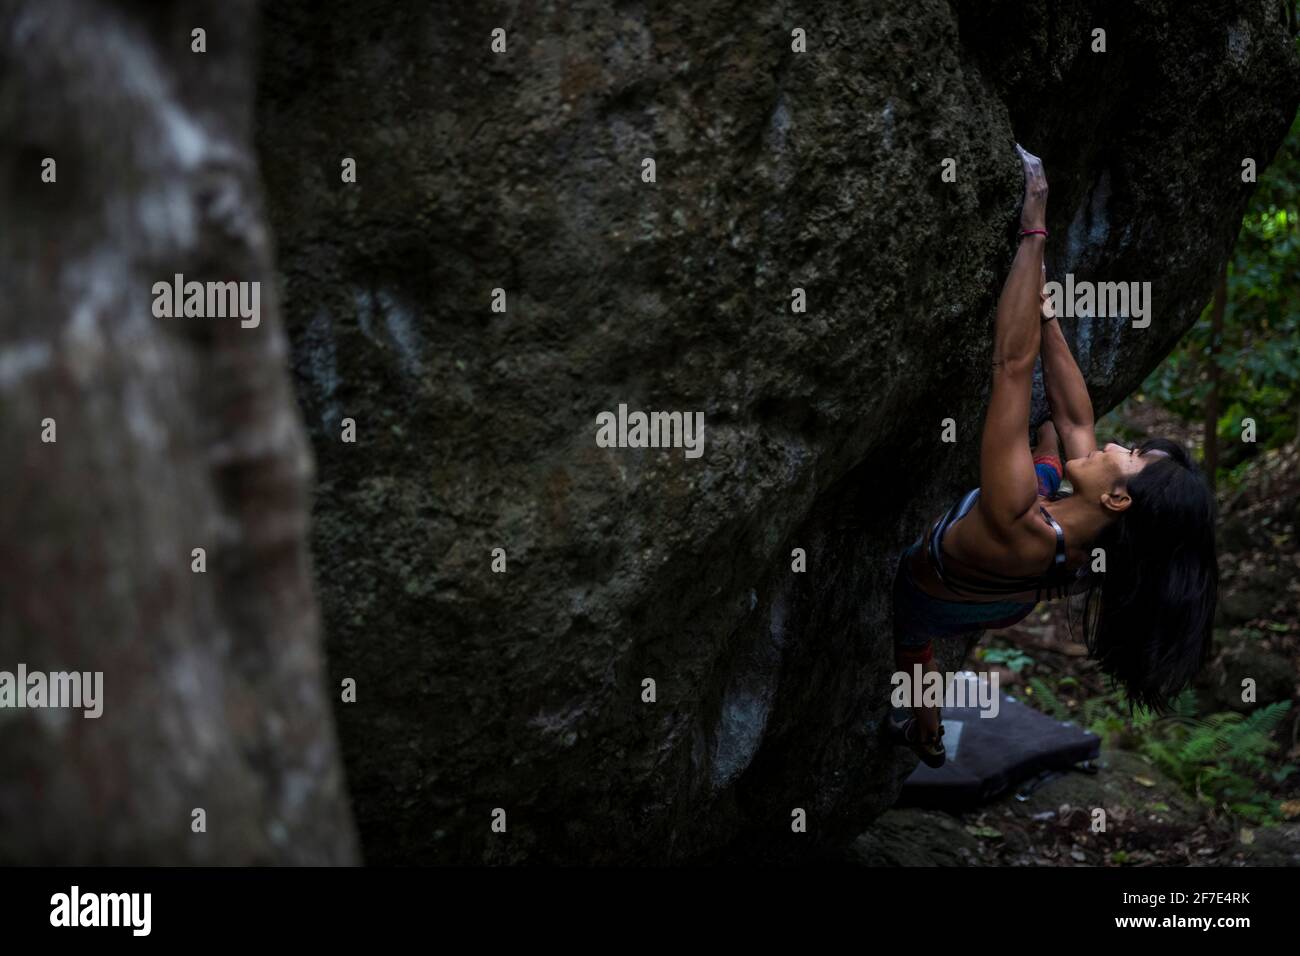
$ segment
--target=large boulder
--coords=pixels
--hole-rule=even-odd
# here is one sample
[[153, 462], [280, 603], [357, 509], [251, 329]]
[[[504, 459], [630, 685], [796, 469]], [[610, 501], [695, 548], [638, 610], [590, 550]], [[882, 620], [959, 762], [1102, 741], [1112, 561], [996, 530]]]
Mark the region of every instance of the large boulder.
[[[286, 369], [287, 341], [275, 307], [275, 278], [252, 141], [254, 8], [247, 0], [168, 5], [30, 0], [0, 8], [0, 139], [0, 285], [6, 295], [0, 333], [0, 730], [0, 862], [63, 864], [319, 864], [355, 862], [357, 850], [326, 696], [307, 539], [311, 456]], [[189, 280], [261, 282], [260, 318], [154, 318], [153, 285], [180, 273]], [[50, 673], [87, 673], [86, 694], [57, 696], [82, 708], [17, 708], [13, 684], [26, 669], [23, 703], [52, 704]], [[192, 52], [192, 30], [206, 28], [206, 53]]]
[[[847, 843], [890, 803], [914, 761], [885, 746], [880, 727], [891, 665], [888, 584], [899, 552], [950, 497], [972, 484], [987, 388], [994, 304], [1012, 252], [1023, 180], [1013, 141], [1043, 155], [1051, 184], [1049, 269], [1081, 279], [1152, 282], [1154, 310], [1147, 329], [1119, 319], [1065, 322], [1101, 413], [1135, 387], [1197, 316], [1232, 242], [1252, 187], [1241, 180], [1243, 158], [1265, 167], [1294, 114], [1300, 71], [1279, 5], [1154, 0], [1133, 4], [881, 0], [797, 11], [775, 0], [632, 6], [589, 1], [506, 8], [455, 3], [291, 0], [266, 7], [258, 125], [300, 395], [319, 461], [314, 537], [332, 680], [357, 679], [358, 700], [339, 709], [340, 733], [365, 854], [374, 862], [647, 861], [780, 857]], [[597, 415], [628, 408], [704, 413], [705, 452], [598, 447]], [[807, 811], [808, 833], [790, 833], [795, 809]], [[806, 290], [807, 313], [792, 313], [793, 289]], [[1092, 53], [1093, 27], [1106, 30], [1106, 51]], [[792, 51], [793, 29], [806, 30], [807, 53]], [[956, 443], [940, 440], [945, 418], [956, 421]], [[807, 552], [807, 571], [791, 570], [794, 548]], [[343, 182], [344, 159], [356, 160], [357, 182]], [[655, 182], [643, 182], [643, 159], [655, 159]]]

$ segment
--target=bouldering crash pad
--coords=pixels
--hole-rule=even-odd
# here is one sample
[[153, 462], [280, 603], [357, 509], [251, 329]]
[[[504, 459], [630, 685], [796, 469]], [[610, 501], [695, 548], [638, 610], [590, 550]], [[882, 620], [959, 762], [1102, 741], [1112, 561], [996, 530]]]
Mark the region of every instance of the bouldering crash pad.
[[983, 716], [976, 706], [945, 708], [943, 714], [947, 760], [943, 766], [935, 769], [920, 763], [905, 782], [897, 805], [949, 809], [967, 808], [992, 800], [1022, 781], [1046, 771], [1068, 769], [1081, 762], [1096, 759], [1100, 752], [1100, 737], [1069, 722], [1059, 721], [1023, 704], [1008, 695], [1003, 695], [995, 716]]

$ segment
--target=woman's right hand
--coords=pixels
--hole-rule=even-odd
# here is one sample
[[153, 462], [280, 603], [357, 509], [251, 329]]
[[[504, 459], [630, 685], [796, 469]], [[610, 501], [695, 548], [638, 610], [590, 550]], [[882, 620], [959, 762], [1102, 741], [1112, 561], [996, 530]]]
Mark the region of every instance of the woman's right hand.
[[1021, 158], [1025, 176], [1025, 194], [1022, 206], [1021, 229], [1046, 229], [1046, 205], [1048, 193], [1048, 186], [1041, 159], [1025, 151], [1020, 145], [1016, 144], [1017, 151]]

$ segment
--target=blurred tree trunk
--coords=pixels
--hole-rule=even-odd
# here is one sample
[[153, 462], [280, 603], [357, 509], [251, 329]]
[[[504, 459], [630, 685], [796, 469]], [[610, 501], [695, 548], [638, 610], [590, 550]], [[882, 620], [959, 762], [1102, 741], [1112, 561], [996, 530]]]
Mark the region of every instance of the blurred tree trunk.
[[[275, 276], [251, 140], [254, 9], [247, 0], [171, 5], [31, 2], [0, 7], [1, 137], [0, 228], [0, 462], [0, 670], [102, 672], [102, 717], [87, 719], [79, 709], [0, 710], [0, 861], [11, 863], [349, 863], [358, 858], [327, 699], [306, 542], [311, 459], [284, 366], [287, 347], [274, 295]], [[261, 324], [245, 329], [237, 318], [154, 318], [152, 286], [178, 273], [187, 279], [261, 282]], [[191, 52], [191, 29], [205, 26], [207, 53]], [[192, 568], [196, 547], [207, 553], [202, 574]], [[207, 832], [195, 832], [201, 808]]]
[[1227, 265], [1226, 261], [1214, 290], [1211, 314], [1211, 327], [1207, 371], [1209, 382], [1205, 411], [1204, 446], [1204, 466], [1211, 488], [1217, 488], [1218, 445], [1217, 436], [1217, 425], [1220, 413], [1220, 373], [1218, 357], [1220, 351], [1227, 297]]

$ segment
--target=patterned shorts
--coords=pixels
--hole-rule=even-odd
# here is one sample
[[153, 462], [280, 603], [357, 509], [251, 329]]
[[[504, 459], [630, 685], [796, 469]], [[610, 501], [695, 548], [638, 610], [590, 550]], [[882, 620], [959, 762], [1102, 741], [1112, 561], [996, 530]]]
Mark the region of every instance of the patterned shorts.
[[915, 663], [928, 663], [932, 657], [932, 639], [968, 634], [975, 631], [1009, 627], [1026, 617], [1036, 606], [1035, 602], [1006, 601], [988, 602], [950, 601], [927, 594], [914, 581], [908, 567], [909, 557], [922, 547], [922, 539], [918, 538], [900, 559], [893, 586], [893, 637], [896, 661], [900, 667], [909, 667]]

